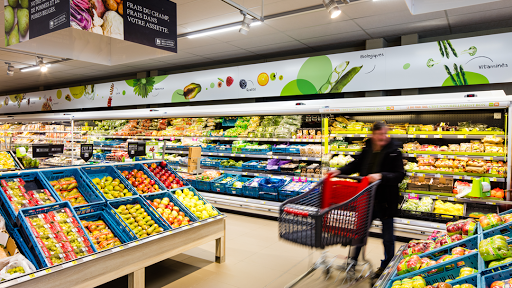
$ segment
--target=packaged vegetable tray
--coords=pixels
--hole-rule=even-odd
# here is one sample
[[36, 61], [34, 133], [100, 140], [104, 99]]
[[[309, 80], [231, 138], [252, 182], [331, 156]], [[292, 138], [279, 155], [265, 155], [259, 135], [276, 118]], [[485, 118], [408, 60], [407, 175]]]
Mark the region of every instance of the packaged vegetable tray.
[[226, 193], [229, 194], [234, 195], [243, 196], [243, 194], [244, 184], [251, 180], [252, 178], [247, 177], [243, 177], [239, 176], [228, 188], [227, 186]]
[[[500, 257], [503, 259], [499, 259], [487, 261], [486, 262], [482, 256], [478, 259], [482, 262], [480, 264], [483, 268], [481, 272], [482, 275], [486, 275], [495, 272], [510, 269], [512, 269], [512, 257]], [[480, 243], [485, 240], [490, 238], [496, 236], [512, 237], [512, 229], [511, 225], [501, 225], [503, 226], [496, 227], [486, 231], [483, 231], [482, 234], [479, 234], [480, 239]], [[512, 244], [512, 239], [506, 239], [507, 246], [508, 245]], [[502, 246], [497, 250], [502, 250], [503, 248]], [[497, 248], [498, 248], [498, 245], [493, 245]]]
[[[125, 233], [123, 225], [109, 213], [107, 209], [102, 209], [101, 211], [80, 215], [78, 216], [81, 222], [92, 241], [97, 251], [99, 251], [115, 247], [131, 241], [131, 238]], [[105, 224], [106, 228], [101, 227], [101, 221]]]
[[[157, 177], [146, 168], [143, 164], [137, 163], [135, 164], [121, 164], [113, 165], [118, 171], [121, 175], [124, 171], [130, 172], [134, 170], [136, 170], [140, 171], [146, 175], [149, 179], [154, 181], [161, 191], [164, 191], [168, 189], [159, 181]], [[131, 185], [133, 189], [137, 190], [136, 189], [133, 185]]]
[[299, 195], [301, 190], [307, 183], [308, 182], [290, 181], [284, 186], [279, 190], [278, 199], [279, 201], [283, 202], [287, 200], [288, 199], [295, 197]]
[[225, 174], [211, 182], [211, 188], [212, 192], [225, 193], [227, 193], [227, 189], [241, 176], [234, 174]]
[[[6, 221], [10, 221], [11, 225], [15, 226], [18, 211], [22, 208], [40, 206], [45, 204], [56, 203], [60, 198], [56, 195], [51, 186], [41, 175], [39, 172], [31, 171], [30, 172], [12, 173], [5, 173], [0, 175], [0, 186], [2, 187], [2, 191], [0, 191], [0, 206], [6, 214]], [[35, 190], [38, 193], [28, 193]]]
[[[109, 165], [110, 166], [102, 166], [82, 167], [80, 168], [81, 172], [85, 175], [91, 185], [104, 199], [106, 201], [112, 200], [117, 198], [130, 197], [138, 194], [134, 188], [130, 184], [114, 167]], [[94, 181], [101, 180], [109, 177], [113, 178], [112, 179], [112, 183], [115, 179], [119, 179], [119, 184], [122, 184], [127, 191], [128, 192], [123, 192], [124, 194], [129, 193], [128, 196], [115, 197], [107, 193], [103, 193], [98, 186]]]
[[244, 184], [243, 191], [243, 195], [244, 197], [255, 198], [259, 198], [259, 194], [260, 190], [259, 186], [259, 182], [263, 180], [265, 178], [263, 177], [256, 177], [249, 181]]
[[[50, 186], [57, 196], [60, 201], [70, 201], [71, 204], [77, 215], [101, 211], [105, 207], [106, 203], [104, 199], [89, 182], [84, 174], [77, 168], [69, 168], [65, 169], [43, 170], [40, 173]], [[72, 190], [69, 194], [74, 193], [72, 189], [75, 189], [79, 192], [66, 198], [60, 197], [65, 195], [64, 191]], [[88, 203], [78, 204], [81, 202], [75, 202], [76, 206], [71, 202], [81, 196]], [[77, 183], [68, 183], [68, 180], [73, 180]], [[69, 187], [65, 190], [65, 186]]]
[[263, 200], [275, 201], [279, 201], [278, 200], [279, 191], [291, 180], [282, 179], [278, 178], [264, 178], [263, 180], [259, 182], [259, 198]]
[[[143, 218], [149, 217], [152, 219], [143, 220], [149, 224], [152, 232], [158, 233], [169, 230], [170, 226], [165, 222], [164, 222], [160, 216], [155, 214], [154, 210], [150, 208], [148, 202], [143, 198], [139, 196], [133, 196], [112, 200], [107, 203], [109, 213], [119, 221], [123, 226], [127, 236], [132, 240], [136, 240], [140, 238], [145, 238], [144, 234], [140, 234], [139, 232], [143, 233], [142, 228], [135, 221], [131, 222], [128, 217], [135, 218], [140, 216], [134, 217], [130, 213], [136, 213], [142, 209], [149, 215]], [[127, 213], [116, 210], [119, 209], [126, 210], [128, 213]], [[129, 212], [132, 208], [134, 212]], [[120, 208], [122, 206], [127, 209]], [[150, 233], [145, 235], [150, 236]], [[149, 221], [154, 221], [150, 223]]]
[[81, 257], [97, 252], [97, 251], [73, 209], [70, 203], [66, 201], [57, 203], [30, 208], [24, 208], [20, 210], [17, 219], [21, 228], [22, 236], [29, 241], [29, 249], [33, 254], [37, 263], [40, 268], [48, 267], [65, 262], [74, 260]]

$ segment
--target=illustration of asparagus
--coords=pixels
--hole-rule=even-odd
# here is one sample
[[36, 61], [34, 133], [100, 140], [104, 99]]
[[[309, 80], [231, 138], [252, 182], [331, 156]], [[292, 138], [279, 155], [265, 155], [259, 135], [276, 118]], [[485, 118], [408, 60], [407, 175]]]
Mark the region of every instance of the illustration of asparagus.
[[318, 91], [318, 94], [328, 93], [340, 78], [341, 77], [348, 66], [350, 62], [349, 61], [345, 61], [336, 66], [329, 76], [325, 84], [322, 85]]
[[461, 76], [463, 80], [463, 84], [465, 85], [469, 85], [468, 84], [465, 72], [462, 65], [460, 65], [460, 70]]
[[445, 54], [445, 55], [447, 58], [448, 60], [450, 57], [449, 52], [446, 41], [442, 41], [443, 46]]
[[457, 78], [456, 79], [459, 86], [465, 85], [463, 83], [463, 80], [461, 78], [461, 73], [460, 75], [459, 70], [457, 64], [452, 65], [454, 66], [454, 72]]
[[442, 57], [446, 56], [444, 54], [443, 48], [441, 42], [442, 41], [437, 41], [437, 45], [438, 43], [440, 53], [442, 56]]
[[332, 88], [329, 93], [338, 93], [342, 92], [343, 88], [359, 73], [363, 66], [362, 64], [361, 66], [357, 66], [352, 68], [347, 72], [339, 79], [338, 80]]
[[456, 80], [450, 70], [448, 66], [446, 65], [444, 65], [446, 71], [448, 75], [449, 75], [452, 82], [454, 86], [458, 86], [458, 84]]
[[450, 48], [450, 49], [452, 52], [454, 56], [458, 58], [458, 57], [457, 53], [455, 49], [451, 43], [450, 40], [446, 40], [447, 43]]

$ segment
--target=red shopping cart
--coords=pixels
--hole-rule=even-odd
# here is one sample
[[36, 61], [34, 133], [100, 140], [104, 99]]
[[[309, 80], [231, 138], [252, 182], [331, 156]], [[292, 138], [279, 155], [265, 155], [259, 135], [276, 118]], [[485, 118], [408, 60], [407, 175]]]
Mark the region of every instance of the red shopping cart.
[[[287, 200], [280, 206], [279, 227], [279, 234], [281, 238], [308, 247], [324, 249], [329, 246], [338, 245], [353, 247], [363, 247], [363, 261], [355, 262], [346, 257], [346, 261], [341, 265], [333, 265], [338, 256], [330, 257], [325, 251], [321, 258], [303, 275], [286, 287], [292, 287], [318, 269], [322, 267], [328, 279], [333, 269], [341, 271], [335, 281], [340, 277], [341, 273], [345, 272], [343, 284], [347, 281], [354, 284], [370, 276], [373, 267], [364, 257], [364, 251], [372, 221], [372, 212], [375, 193], [378, 182], [370, 184], [366, 177], [339, 176], [335, 178], [327, 176], [309, 191], [296, 197]], [[357, 277], [355, 271], [356, 265], [363, 269]]]

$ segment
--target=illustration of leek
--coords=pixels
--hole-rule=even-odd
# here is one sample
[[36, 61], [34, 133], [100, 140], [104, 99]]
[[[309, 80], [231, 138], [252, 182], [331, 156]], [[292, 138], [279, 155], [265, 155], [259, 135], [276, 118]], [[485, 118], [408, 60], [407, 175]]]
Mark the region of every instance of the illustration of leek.
[[328, 93], [336, 83], [342, 76], [344, 71], [345, 71], [348, 66], [350, 62], [349, 61], [345, 61], [336, 66], [334, 70], [332, 71], [327, 80], [326, 83], [321, 86], [317, 93], [319, 94]]

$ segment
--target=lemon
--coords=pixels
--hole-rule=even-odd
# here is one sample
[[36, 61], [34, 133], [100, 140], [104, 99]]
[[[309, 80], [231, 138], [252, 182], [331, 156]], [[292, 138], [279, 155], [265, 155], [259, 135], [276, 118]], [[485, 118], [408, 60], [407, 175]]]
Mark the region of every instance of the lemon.
[[265, 86], [267, 85], [269, 81], [269, 77], [267, 73], [260, 73], [258, 76], [257, 81], [260, 86]]

